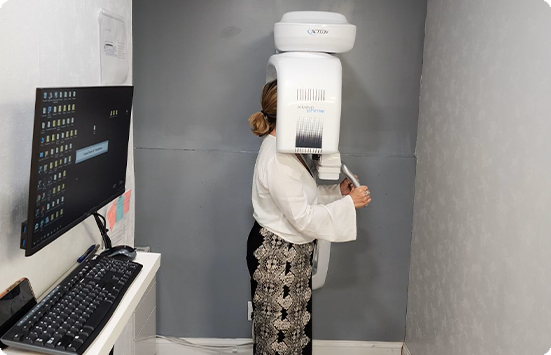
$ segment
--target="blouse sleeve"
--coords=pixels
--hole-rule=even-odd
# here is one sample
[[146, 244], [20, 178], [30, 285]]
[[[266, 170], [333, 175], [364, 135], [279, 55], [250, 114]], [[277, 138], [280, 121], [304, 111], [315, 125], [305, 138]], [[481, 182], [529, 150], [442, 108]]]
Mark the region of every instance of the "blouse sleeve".
[[348, 196], [326, 204], [310, 205], [303, 187], [303, 183], [301, 174], [294, 165], [295, 163], [291, 157], [284, 154], [279, 154], [268, 164], [266, 174], [268, 189], [274, 202], [286, 218], [299, 232], [308, 237], [334, 242], [341, 242], [356, 240], [356, 214], [352, 198]]
[[318, 185], [318, 202], [321, 204], [325, 204], [330, 203], [342, 198], [343, 197], [340, 190], [340, 184], [335, 184], [331, 185]]

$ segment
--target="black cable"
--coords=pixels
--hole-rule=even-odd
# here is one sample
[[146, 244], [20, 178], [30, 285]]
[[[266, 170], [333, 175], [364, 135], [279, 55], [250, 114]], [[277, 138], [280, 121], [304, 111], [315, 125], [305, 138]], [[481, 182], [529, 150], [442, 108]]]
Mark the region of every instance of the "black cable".
[[106, 226], [107, 223], [105, 217], [96, 212], [97, 213], [93, 213], [94, 218], [102, 236], [103, 241], [106, 249], [108, 249], [112, 248], [111, 240], [110, 239], [107, 233], [109, 231]]

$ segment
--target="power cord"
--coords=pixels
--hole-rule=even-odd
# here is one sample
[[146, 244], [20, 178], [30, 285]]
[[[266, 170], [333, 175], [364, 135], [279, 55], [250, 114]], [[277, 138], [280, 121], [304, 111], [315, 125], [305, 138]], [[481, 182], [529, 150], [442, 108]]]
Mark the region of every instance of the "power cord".
[[107, 223], [105, 217], [96, 212], [94, 213], [93, 214], [94, 218], [99, 229], [104, 243], [105, 249], [109, 249], [112, 248], [111, 240], [107, 233], [109, 231], [106, 226]]
[[181, 338], [165, 336], [157, 335], [156, 338], [166, 340], [179, 345], [187, 347], [200, 349], [208, 351], [216, 352], [216, 353], [220, 354], [220, 351], [226, 351], [226, 353], [237, 353], [238, 348], [247, 348], [252, 347], [253, 341], [235, 345], [206, 345], [196, 344], [189, 341]]

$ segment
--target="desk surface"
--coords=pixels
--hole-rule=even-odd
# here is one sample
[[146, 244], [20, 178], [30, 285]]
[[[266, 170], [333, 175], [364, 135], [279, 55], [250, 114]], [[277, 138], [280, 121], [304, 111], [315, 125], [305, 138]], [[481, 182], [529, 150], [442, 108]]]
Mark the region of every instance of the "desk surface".
[[[107, 355], [113, 347], [116, 341], [122, 332], [154, 277], [160, 265], [161, 254], [153, 253], [138, 252], [135, 262], [142, 264], [143, 268], [125, 294], [120, 303], [108, 322], [95, 340], [83, 355]], [[40, 353], [8, 347], [2, 351], [8, 355], [39, 355]]]

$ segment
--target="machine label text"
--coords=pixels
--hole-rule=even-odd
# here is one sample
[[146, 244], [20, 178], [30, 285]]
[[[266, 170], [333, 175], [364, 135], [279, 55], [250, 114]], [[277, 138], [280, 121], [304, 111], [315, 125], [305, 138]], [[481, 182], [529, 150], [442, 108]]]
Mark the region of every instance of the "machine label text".
[[311, 35], [324, 35], [328, 34], [328, 30], [324, 29], [312, 29], [312, 28], [307, 30], [307, 33]]
[[316, 109], [315, 106], [302, 105], [298, 105], [297, 108], [299, 110], [305, 110], [307, 114], [308, 113], [323, 113], [326, 111], [323, 109]]

